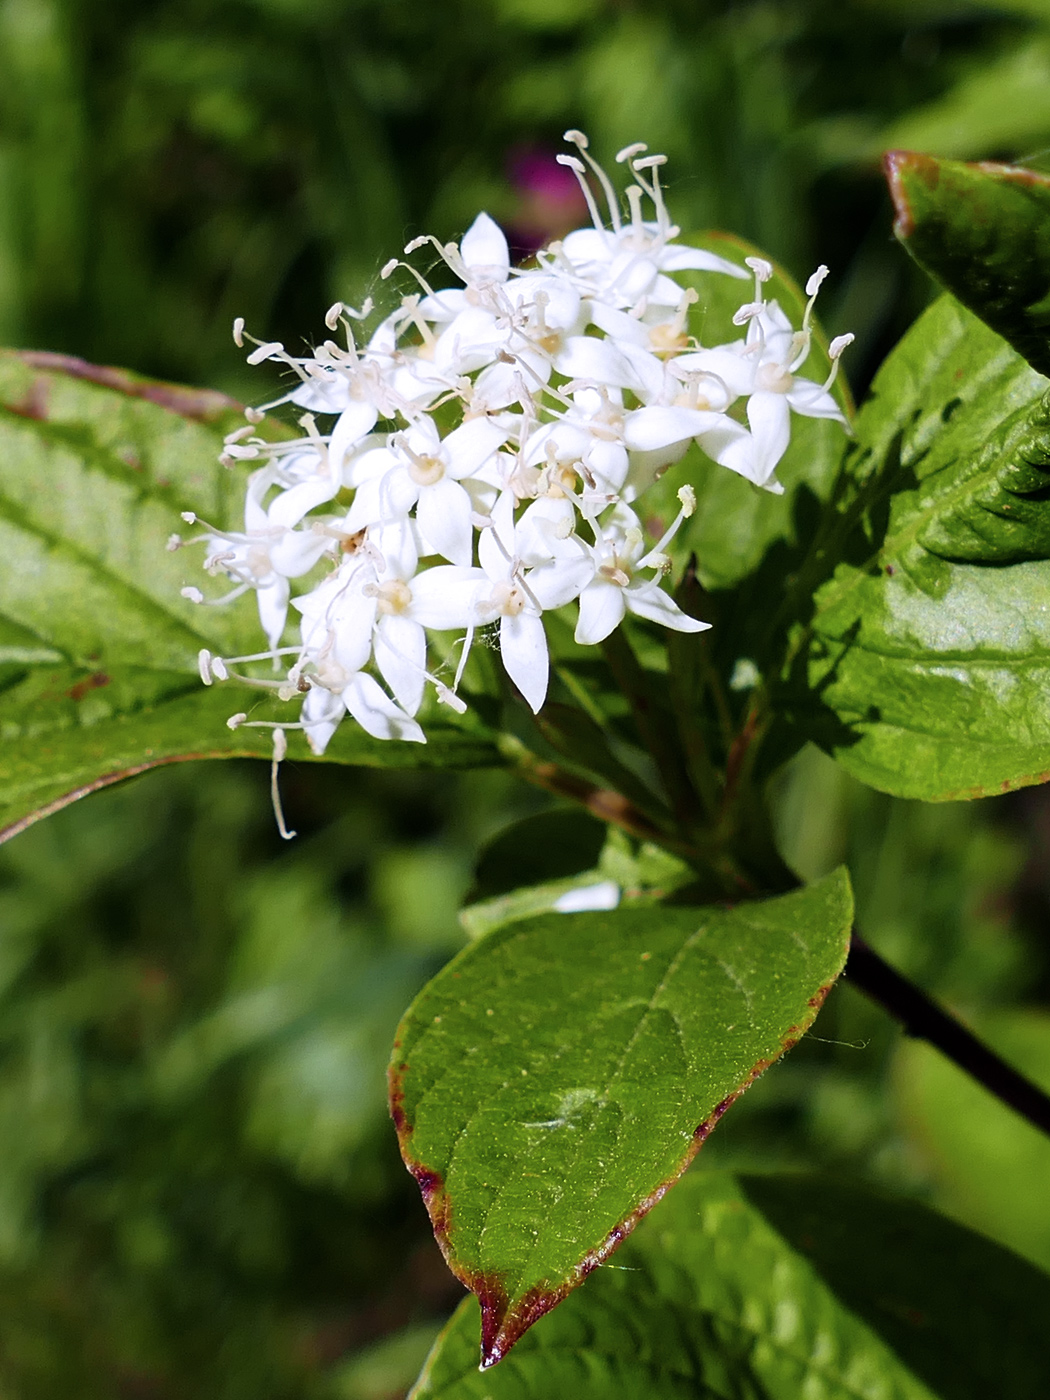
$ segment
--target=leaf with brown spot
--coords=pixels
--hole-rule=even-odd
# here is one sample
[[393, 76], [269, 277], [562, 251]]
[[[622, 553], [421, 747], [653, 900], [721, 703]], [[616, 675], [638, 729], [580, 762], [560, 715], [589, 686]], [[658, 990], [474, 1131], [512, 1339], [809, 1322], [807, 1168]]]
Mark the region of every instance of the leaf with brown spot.
[[468, 948], [428, 985], [402, 1021], [390, 1070], [392, 1110], [406, 1163], [418, 1182], [449, 1266], [482, 1302], [482, 1364], [497, 1363], [523, 1333], [599, 1266], [679, 1177], [728, 1106], [809, 1026], [845, 960], [853, 909], [848, 878], [842, 869], [816, 885], [773, 899], [728, 908], [655, 907], [570, 915], [553, 914], [509, 925]]

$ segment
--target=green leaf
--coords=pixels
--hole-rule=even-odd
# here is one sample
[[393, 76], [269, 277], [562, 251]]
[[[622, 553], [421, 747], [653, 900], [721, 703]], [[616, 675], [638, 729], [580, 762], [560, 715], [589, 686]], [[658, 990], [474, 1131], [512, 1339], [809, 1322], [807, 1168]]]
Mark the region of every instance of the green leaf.
[[506, 1364], [486, 1376], [476, 1370], [477, 1307], [465, 1301], [439, 1338], [410, 1400], [600, 1400], [745, 1400], [818, 1400], [1043, 1400], [1046, 1374], [1046, 1331], [1050, 1315], [1050, 1279], [1009, 1252], [921, 1207], [819, 1179], [691, 1173], [615, 1257], [554, 1315], [540, 1323]]
[[796, 681], [808, 681], [809, 693], [797, 713], [805, 728], [861, 780], [896, 795], [933, 800], [974, 797], [1046, 779], [1050, 772], [1050, 430], [1044, 381], [992, 331], [948, 297], [926, 311], [886, 361], [856, 424], [857, 437], [831, 516], [797, 582], [796, 605], [804, 609], [822, 570], [842, 560], [816, 593], [803, 642], [809, 653], [798, 650]]
[[[914, 1146], [933, 1176], [937, 1204], [968, 1224], [993, 1236], [1049, 1270], [1050, 1264], [1050, 1140], [926, 1044], [915, 1041], [901, 1044], [893, 1078], [905, 1126]], [[1002, 1056], [1041, 1086], [1050, 1091], [1050, 1015], [1030, 1011], [998, 1014], [977, 1019], [977, 1030]]]
[[680, 1175], [727, 1107], [808, 1027], [845, 960], [852, 910], [848, 878], [842, 869], [812, 887], [733, 909], [667, 907], [539, 917], [498, 930], [463, 952], [423, 990], [399, 1027], [391, 1068], [391, 1104], [406, 1162], [420, 1186], [451, 1270], [482, 1300], [484, 1365], [497, 1362], [534, 1321], [565, 1297], [615, 1247]]
[[[218, 464], [223, 434], [243, 421], [236, 404], [219, 394], [160, 384], [57, 355], [8, 353], [0, 355], [0, 548], [5, 566], [0, 612], [0, 835], [7, 835], [85, 793], [157, 764], [188, 758], [268, 754], [268, 731], [227, 729], [225, 721], [234, 710], [251, 710], [253, 718], [290, 719], [289, 709], [238, 686], [204, 689], [197, 673], [196, 654], [202, 646], [225, 655], [258, 650], [258, 622], [251, 597], [228, 609], [196, 607], [179, 596], [182, 585], [198, 582], [200, 553], [165, 549], [182, 511], [192, 509], [219, 526], [236, 521], [243, 504], [244, 477]], [[375, 742], [349, 724], [341, 727], [326, 757], [338, 762], [402, 766], [498, 763], [484, 732], [459, 729], [429, 722], [427, 745]], [[300, 735], [290, 735], [291, 756], [312, 758]]]
[[895, 233], [913, 257], [965, 305], [1013, 345], [1040, 373], [1050, 375], [1050, 178], [1022, 167], [990, 164], [969, 165], [906, 151], [891, 151], [884, 160], [896, 211]]

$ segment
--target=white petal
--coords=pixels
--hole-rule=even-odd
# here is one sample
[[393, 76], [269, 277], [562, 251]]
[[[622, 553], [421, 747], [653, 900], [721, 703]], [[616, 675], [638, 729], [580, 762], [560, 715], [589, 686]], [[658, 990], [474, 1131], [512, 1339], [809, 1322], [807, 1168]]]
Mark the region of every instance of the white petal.
[[457, 630], [491, 620], [491, 611], [483, 616], [480, 611], [480, 604], [492, 594], [492, 584], [482, 569], [453, 566], [438, 566], [417, 574], [411, 583], [413, 600], [409, 612], [410, 617], [424, 627], [433, 630]]
[[793, 386], [787, 395], [790, 406], [795, 412], [808, 417], [834, 419], [846, 424], [846, 419], [840, 407], [831, 394], [825, 391], [822, 386], [804, 378], [795, 378]]
[[275, 572], [287, 578], [298, 578], [311, 569], [332, 544], [332, 540], [312, 529], [290, 530], [270, 548], [270, 559]]
[[348, 711], [364, 730], [377, 739], [398, 739], [415, 742], [425, 742], [425, 736], [419, 725], [387, 696], [372, 677], [364, 673], [358, 673], [343, 692], [342, 697]]
[[633, 580], [625, 591], [625, 605], [632, 613], [680, 632], [698, 632], [709, 628], [710, 624], [692, 618], [682, 612], [673, 599], [652, 580]]
[[790, 412], [787, 399], [783, 394], [756, 392], [748, 399], [747, 414], [755, 446], [755, 482], [761, 485], [771, 477], [790, 443]]
[[618, 347], [611, 342], [590, 336], [570, 336], [554, 360], [555, 369], [568, 378], [590, 380], [615, 387], [636, 389], [641, 387], [635, 368]]
[[525, 566], [538, 565], [571, 551], [575, 555], [580, 545], [570, 542], [569, 537], [575, 527], [576, 517], [575, 506], [566, 498], [540, 497], [528, 506], [517, 523], [515, 534], [517, 556]]
[[358, 489], [344, 523], [344, 528], [350, 535], [370, 525], [395, 522], [405, 518], [419, 497], [419, 487], [413, 482], [405, 466], [397, 465], [383, 475], [364, 482]]
[[646, 400], [659, 399], [664, 389], [666, 378], [665, 368], [662, 361], [648, 350], [629, 343], [621, 343], [619, 347], [623, 356], [631, 366], [635, 376], [635, 385], [631, 387]]
[[740, 425], [727, 419], [727, 426], [704, 435], [698, 439], [700, 446], [712, 460], [757, 484], [756, 451], [753, 436]]
[[673, 272], [687, 270], [701, 270], [721, 272], [739, 279], [749, 280], [750, 275], [747, 269], [708, 251], [680, 245], [667, 245], [656, 257], [657, 264], [662, 272]]
[[329, 458], [333, 476], [340, 480], [344, 459], [358, 441], [370, 433], [378, 418], [376, 406], [370, 400], [352, 399], [335, 424], [331, 436], [329, 447]]
[[270, 523], [267, 511], [262, 504], [263, 499], [273, 484], [275, 475], [274, 468], [270, 466], [253, 472], [248, 480], [245, 502], [245, 529], [248, 534], [266, 530]]
[[525, 581], [531, 594], [542, 609], [547, 610], [563, 606], [578, 597], [594, 576], [595, 568], [593, 556], [578, 546], [575, 557], [567, 556], [541, 565], [528, 571]]
[[634, 501], [655, 482], [666, 468], [683, 457], [690, 446], [690, 439], [667, 447], [647, 452], [635, 452], [631, 454], [628, 476], [621, 490], [624, 501]]
[[633, 343], [645, 348], [649, 342], [647, 327], [637, 318], [629, 315], [625, 312], [608, 306], [600, 301], [587, 302], [591, 322], [616, 341]]
[[527, 466], [545, 464], [547, 460], [547, 444], [552, 443], [555, 458], [565, 461], [574, 461], [582, 457], [588, 449], [592, 440], [591, 433], [585, 424], [569, 419], [541, 425], [528, 437], [524, 450], [524, 460]]
[[463, 423], [449, 434], [442, 442], [444, 456], [448, 463], [447, 474], [457, 480], [471, 475], [479, 469], [506, 440], [507, 432], [489, 418], [474, 418]]
[[346, 711], [342, 698], [321, 687], [313, 686], [304, 699], [300, 718], [305, 727], [306, 737], [312, 751], [317, 755], [322, 755]]
[[663, 275], [656, 275], [646, 293], [648, 302], [652, 306], [676, 307], [680, 302], [682, 294], [682, 287], [671, 278]]
[[[531, 397], [531, 391], [535, 386], [536, 381], [516, 364], [499, 361], [488, 365], [479, 373], [474, 385], [473, 402], [475, 406], [483, 406], [485, 411], [496, 411]], [[540, 377], [546, 382], [550, 374], [550, 365], [545, 361], [539, 361]]]
[[487, 213], [481, 212], [462, 239], [460, 245], [460, 252], [464, 262], [471, 272], [489, 282], [495, 281], [502, 282], [508, 278], [510, 262], [507, 241], [501, 229]]
[[391, 577], [407, 580], [412, 577], [418, 565], [418, 549], [414, 524], [410, 519], [402, 519], [395, 522], [371, 527], [368, 533], [368, 541], [380, 550], [389, 568], [380, 581], [385, 582]]
[[257, 596], [260, 621], [272, 648], [278, 647], [286, 624], [290, 590], [287, 579], [274, 573], [257, 588]]
[[594, 476], [599, 491], [616, 492], [620, 490], [626, 478], [630, 460], [623, 444], [594, 439], [586, 452], [584, 460]]
[[534, 712], [538, 712], [545, 700], [549, 681], [549, 660], [546, 636], [541, 618], [523, 611], [518, 616], [502, 616], [500, 627], [501, 656], [506, 670]]
[[420, 489], [417, 511], [417, 521], [429, 553], [436, 552], [454, 564], [469, 568], [472, 557], [472, 528], [470, 500], [463, 488], [455, 481], [446, 478]]
[[312, 412], [331, 414], [341, 413], [349, 403], [350, 386], [347, 378], [333, 370], [319, 368], [289, 396], [291, 402]]
[[599, 643], [612, 633], [623, 619], [625, 608], [623, 590], [619, 585], [598, 577], [584, 588], [580, 596], [580, 612], [574, 639], [582, 645], [591, 645]]
[[601, 263], [609, 263], [616, 252], [617, 247], [614, 237], [605, 231], [592, 228], [583, 228], [569, 233], [562, 242], [564, 255], [574, 264]]
[[721, 383], [723, 397], [728, 392], [729, 400], [753, 392], [757, 362], [755, 355], [743, 355], [744, 342], [737, 342], [739, 349], [726, 346], [686, 353], [676, 358], [674, 365], [677, 370], [688, 371], [690, 375], [699, 373], [714, 376], [714, 380], [700, 378], [698, 386], [701, 394], [718, 394]]
[[295, 599], [295, 605], [302, 614], [301, 634], [304, 647], [316, 655], [325, 652], [348, 673], [358, 670], [367, 663], [372, 647], [372, 632], [376, 610], [376, 599], [362, 593], [363, 584], [374, 578], [374, 572], [359, 565], [325, 581], [309, 594]]
[[512, 492], [505, 491], [497, 498], [490, 515], [493, 524], [479, 533], [478, 548], [479, 563], [489, 578], [495, 582], [502, 582], [509, 577], [513, 561], [517, 556], [516, 529], [513, 517], [514, 497]]
[[493, 313], [481, 307], [469, 307], [449, 324], [441, 334], [434, 349], [434, 369], [440, 373], [454, 376], [480, 369], [492, 362], [507, 342], [508, 331], [499, 325]]
[[375, 662], [398, 702], [410, 715], [415, 715], [422, 702], [425, 678], [426, 640], [423, 628], [416, 622], [405, 616], [388, 615], [381, 618], [377, 626], [374, 643]]
[[723, 422], [730, 422], [724, 416], [710, 411], [680, 407], [654, 405], [635, 410], [626, 416], [624, 430], [624, 442], [628, 449], [639, 451], [654, 451], [682, 442], [722, 426]]
[[402, 464], [401, 459], [386, 446], [372, 448], [354, 456], [347, 466], [344, 476], [345, 484], [355, 488], [359, 487], [367, 481], [380, 478], [397, 466]]
[[291, 527], [299, 523], [306, 514], [317, 506], [332, 499], [339, 488], [339, 483], [326, 475], [301, 482], [285, 491], [273, 501], [268, 512], [269, 524], [280, 527]]
[[430, 295], [424, 296], [417, 308], [418, 313], [428, 321], [440, 323], [450, 322], [468, 306], [465, 289], [442, 289]]

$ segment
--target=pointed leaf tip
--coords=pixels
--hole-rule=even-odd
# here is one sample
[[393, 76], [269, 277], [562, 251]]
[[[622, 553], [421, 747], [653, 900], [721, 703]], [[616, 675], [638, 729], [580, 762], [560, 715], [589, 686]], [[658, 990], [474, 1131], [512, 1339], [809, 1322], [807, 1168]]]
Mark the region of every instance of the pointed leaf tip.
[[909, 180], [918, 177], [935, 188], [938, 176], [937, 162], [930, 157], [914, 152], [902, 150], [891, 150], [883, 155], [883, 167], [895, 211], [894, 233], [902, 242], [914, 232], [915, 223], [909, 196]]
[[678, 1179], [729, 1105], [807, 1029], [844, 962], [853, 910], [848, 877], [841, 869], [814, 886], [732, 909], [669, 907], [548, 915], [504, 925], [462, 952], [424, 989], [401, 1023], [390, 1077], [392, 1109], [406, 1166], [420, 1184], [439, 1244], [452, 1271], [479, 1299], [482, 1315], [482, 1370], [496, 1366], [528, 1330], [604, 1262]]
[[943, 160], [917, 152], [895, 150], [884, 155], [884, 169], [895, 210], [894, 231], [915, 260], [965, 305], [1008, 342], [1041, 374], [1050, 375], [1050, 177], [1022, 167], [985, 162], [972, 164]]

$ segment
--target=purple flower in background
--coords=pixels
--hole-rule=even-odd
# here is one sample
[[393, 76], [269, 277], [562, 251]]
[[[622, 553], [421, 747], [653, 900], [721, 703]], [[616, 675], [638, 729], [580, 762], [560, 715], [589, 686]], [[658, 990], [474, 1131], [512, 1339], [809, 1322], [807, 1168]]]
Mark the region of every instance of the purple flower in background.
[[572, 171], [557, 163], [555, 150], [535, 145], [512, 147], [506, 166], [508, 178], [518, 197], [518, 208], [506, 226], [508, 241], [520, 262], [530, 257], [551, 240], [561, 237], [587, 220], [588, 212], [580, 187]]

